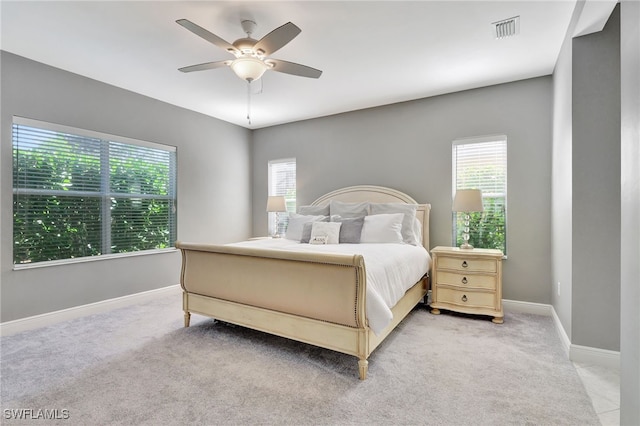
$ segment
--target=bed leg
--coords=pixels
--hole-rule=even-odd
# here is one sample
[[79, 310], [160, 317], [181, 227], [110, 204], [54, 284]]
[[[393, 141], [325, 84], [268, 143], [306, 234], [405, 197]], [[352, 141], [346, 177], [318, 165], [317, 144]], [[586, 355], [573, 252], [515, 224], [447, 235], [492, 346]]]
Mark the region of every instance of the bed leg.
[[190, 312], [186, 311], [185, 310], [184, 317], [184, 327], [189, 327], [190, 323], [190, 316], [191, 316]]
[[368, 361], [365, 359], [360, 359], [358, 362], [359, 372], [359, 376], [360, 380], [365, 380], [367, 375], [368, 369]]

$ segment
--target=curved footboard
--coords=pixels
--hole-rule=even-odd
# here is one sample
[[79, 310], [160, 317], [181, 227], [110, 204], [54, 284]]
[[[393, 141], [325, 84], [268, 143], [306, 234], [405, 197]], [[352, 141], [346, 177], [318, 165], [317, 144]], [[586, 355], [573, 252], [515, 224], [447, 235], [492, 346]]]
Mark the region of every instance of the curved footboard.
[[189, 326], [189, 319], [192, 312], [359, 357], [359, 378], [366, 379], [369, 350], [369, 329], [366, 324], [366, 272], [362, 256], [318, 253], [298, 253], [233, 246], [209, 245], [177, 242], [176, 247], [182, 250], [181, 285], [183, 289], [183, 307], [185, 314], [185, 326]]
[[181, 279], [181, 285], [186, 292], [280, 312], [357, 328], [366, 326], [365, 311], [366, 275], [362, 256], [319, 253], [300, 253], [232, 246], [179, 243], [175, 245], [182, 250], [183, 257]]
[[369, 355], [426, 293], [428, 284], [426, 277], [409, 289], [402, 300], [392, 310], [395, 319], [379, 336], [374, 335], [366, 323], [366, 273], [363, 256], [320, 253], [305, 253], [237, 246], [209, 245], [177, 242], [176, 247], [182, 250], [181, 285], [183, 289], [183, 307], [185, 315], [185, 327], [189, 327], [190, 313], [196, 313], [358, 357], [359, 378], [363, 380], [367, 377]]

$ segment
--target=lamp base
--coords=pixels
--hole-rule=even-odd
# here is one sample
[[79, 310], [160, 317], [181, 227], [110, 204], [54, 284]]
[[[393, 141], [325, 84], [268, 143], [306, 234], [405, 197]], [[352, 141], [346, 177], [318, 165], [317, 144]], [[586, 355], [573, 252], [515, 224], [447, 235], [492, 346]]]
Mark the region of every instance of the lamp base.
[[469, 232], [469, 227], [470, 217], [469, 213], [465, 213], [464, 220], [464, 225], [462, 237], [464, 242], [460, 245], [460, 249], [466, 250], [470, 250], [474, 248], [469, 242], [470, 237]]

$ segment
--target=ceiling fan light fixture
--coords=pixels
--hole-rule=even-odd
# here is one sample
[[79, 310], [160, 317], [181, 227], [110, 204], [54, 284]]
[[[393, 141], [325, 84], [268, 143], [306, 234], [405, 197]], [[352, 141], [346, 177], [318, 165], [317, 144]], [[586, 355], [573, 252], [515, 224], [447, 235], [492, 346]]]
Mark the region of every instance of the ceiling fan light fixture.
[[233, 61], [230, 66], [236, 75], [240, 78], [249, 82], [257, 80], [261, 77], [268, 68], [268, 66], [262, 61], [254, 57], [240, 57]]

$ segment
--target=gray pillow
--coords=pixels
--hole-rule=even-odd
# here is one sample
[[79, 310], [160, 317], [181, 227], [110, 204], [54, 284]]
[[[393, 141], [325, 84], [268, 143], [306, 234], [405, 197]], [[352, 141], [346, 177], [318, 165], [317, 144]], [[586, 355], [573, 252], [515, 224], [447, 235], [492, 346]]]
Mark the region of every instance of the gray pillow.
[[330, 215], [337, 215], [343, 218], [356, 218], [366, 216], [369, 212], [369, 202], [355, 203], [349, 203], [332, 200], [330, 203]]
[[300, 240], [300, 243], [309, 243], [312, 231], [313, 222], [309, 222], [304, 224], [302, 231], [302, 236]]
[[337, 218], [333, 221], [342, 223], [339, 234], [339, 243], [342, 244], [348, 243], [353, 244], [360, 244], [362, 230], [364, 223], [364, 217], [360, 217], [358, 218]]
[[[308, 222], [303, 225], [300, 243], [309, 243], [311, 236], [313, 224], [313, 222]], [[329, 222], [329, 218], [330, 217], [326, 216], [319, 220], [315, 220], [318, 222]]]
[[291, 240], [300, 241], [304, 224], [308, 222], [319, 221], [327, 221], [329, 220], [328, 216], [318, 215], [303, 215], [295, 213], [290, 213], [287, 228], [285, 234], [285, 238]]
[[370, 203], [371, 215], [380, 214], [386, 214], [403, 213], [404, 217], [402, 223], [402, 228], [401, 233], [403, 238], [403, 242], [413, 245], [419, 245], [419, 242], [416, 238], [414, 225], [418, 204], [390, 203]]
[[329, 216], [329, 204], [322, 206], [303, 206], [299, 207], [299, 214], [306, 215], [320, 215]]

